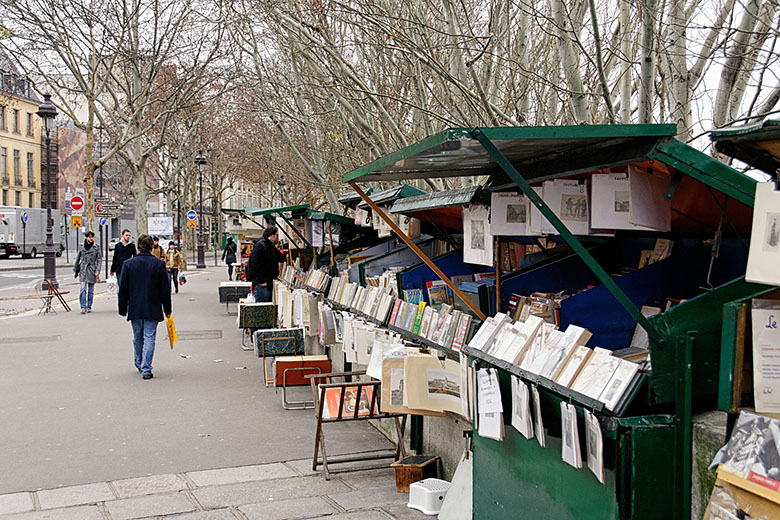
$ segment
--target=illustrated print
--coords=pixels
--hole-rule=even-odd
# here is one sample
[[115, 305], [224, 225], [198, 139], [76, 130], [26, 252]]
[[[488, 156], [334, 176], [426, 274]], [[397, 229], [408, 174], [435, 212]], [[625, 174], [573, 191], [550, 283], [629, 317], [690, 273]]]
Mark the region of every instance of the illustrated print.
[[445, 371], [426, 369], [427, 389], [429, 397], [447, 396], [456, 397], [460, 397], [460, 392], [459, 383], [455, 374]]
[[766, 217], [765, 238], [763, 250], [767, 252], [780, 252], [780, 213], [768, 213]]
[[630, 191], [614, 191], [615, 202], [615, 213], [628, 213], [630, 210]]
[[585, 195], [573, 194], [563, 194], [561, 197], [561, 220], [578, 221], [587, 221], [587, 201]]
[[507, 223], [515, 223], [522, 224], [526, 223], [527, 208], [525, 204], [509, 204], [507, 206], [506, 219]]
[[391, 395], [390, 404], [394, 406], [402, 406], [403, 402], [404, 368], [391, 368], [390, 373]]
[[471, 248], [474, 250], [485, 250], [485, 230], [484, 221], [480, 220], [473, 220], [471, 224]]

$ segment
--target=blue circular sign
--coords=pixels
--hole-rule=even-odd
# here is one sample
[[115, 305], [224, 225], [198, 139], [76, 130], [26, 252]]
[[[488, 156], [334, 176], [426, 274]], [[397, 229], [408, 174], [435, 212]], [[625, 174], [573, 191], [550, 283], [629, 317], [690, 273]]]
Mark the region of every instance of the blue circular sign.
[[190, 210], [187, 212], [187, 216], [188, 220], [195, 220], [197, 215], [195, 211], [196, 210]]
[[26, 211], [22, 213], [21, 218], [22, 222], [25, 223], [28, 221], [28, 214]]
[[106, 219], [105, 217], [101, 217], [99, 221], [100, 225], [102, 226], [106, 224]]

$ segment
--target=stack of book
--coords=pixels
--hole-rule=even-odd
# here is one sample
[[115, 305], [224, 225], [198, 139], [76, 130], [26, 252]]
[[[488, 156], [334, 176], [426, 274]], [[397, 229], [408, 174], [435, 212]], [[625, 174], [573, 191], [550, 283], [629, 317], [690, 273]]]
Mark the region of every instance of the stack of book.
[[382, 275], [375, 277], [366, 277], [366, 282], [367, 286], [378, 287], [390, 291], [393, 295], [397, 297], [397, 272], [404, 267], [392, 267], [387, 271], [385, 271]]
[[640, 364], [615, 356], [611, 351], [597, 347], [592, 349], [585, 346], [592, 335], [587, 329], [570, 324], [565, 331], [558, 330], [556, 325], [545, 321], [541, 316], [531, 315], [524, 321], [513, 322], [507, 314], [499, 313], [494, 317], [488, 318], [468, 344], [469, 347], [559, 384], [590, 398], [601, 402], [611, 411], [617, 411], [640, 379]]
[[319, 291], [324, 291], [330, 278], [327, 274], [317, 269], [313, 269], [306, 275], [305, 280], [305, 285]]
[[423, 302], [415, 304], [398, 299], [394, 304], [390, 318], [389, 324], [418, 335], [437, 345], [447, 348], [458, 350], [466, 343], [473, 333], [473, 323], [471, 315], [455, 310], [449, 304], [442, 304], [440, 309], [435, 309]]

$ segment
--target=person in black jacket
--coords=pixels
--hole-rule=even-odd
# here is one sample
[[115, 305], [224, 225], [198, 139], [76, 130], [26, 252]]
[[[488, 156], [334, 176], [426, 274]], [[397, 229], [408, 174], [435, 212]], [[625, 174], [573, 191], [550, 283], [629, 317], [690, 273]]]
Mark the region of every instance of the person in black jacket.
[[122, 268], [122, 275], [119, 279], [118, 310], [120, 315], [127, 316], [127, 320], [131, 322], [134, 338], [135, 366], [145, 379], [152, 379], [152, 364], [158, 323], [163, 321], [163, 313], [168, 318], [171, 314], [171, 293], [170, 282], [164, 262], [150, 254], [154, 241], [149, 235], [143, 234], [138, 239], [139, 254], [125, 262]]
[[117, 279], [120, 277], [121, 272], [124, 262], [137, 254], [135, 244], [130, 242], [131, 234], [130, 229], [124, 229], [121, 234], [121, 241], [115, 245], [114, 249], [113, 258], [110, 270], [110, 275], [116, 275]]
[[254, 245], [247, 266], [247, 279], [251, 280], [253, 293], [257, 302], [268, 302], [272, 301], [273, 280], [279, 276], [279, 263], [285, 261], [285, 255], [275, 246], [279, 241], [277, 227], [271, 226], [264, 230], [263, 235]]
[[233, 266], [236, 262], [236, 257], [237, 247], [232, 237], [228, 237], [227, 242], [223, 251], [222, 259], [225, 260], [228, 267], [229, 280], [232, 280]]

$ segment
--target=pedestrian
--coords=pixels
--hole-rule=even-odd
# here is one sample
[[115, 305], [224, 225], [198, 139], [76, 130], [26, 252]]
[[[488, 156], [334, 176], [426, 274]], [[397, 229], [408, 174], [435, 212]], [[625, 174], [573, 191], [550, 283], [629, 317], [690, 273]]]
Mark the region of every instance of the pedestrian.
[[152, 256], [151, 251], [154, 244], [151, 236], [144, 234], [138, 238], [138, 254], [133, 258], [125, 262], [119, 284], [118, 311], [121, 316], [126, 316], [133, 329], [134, 362], [143, 379], [152, 379], [152, 361], [154, 353], [157, 327], [158, 323], [171, 315], [171, 305], [170, 282], [164, 262]]
[[159, 237], [154, 236], [153, 239], [153, 246], [151, 252], [152, 255], [161, 260], [165, 261], [165, 251], [159, 243]]
[[225, 260], [228, 267], [228, 272], [229, 278], [232, 282], [233, 266], [236, 262], [236, 257], [237, 247], [234, 241], [232, 236], [229, 236], [226, 244], [223, 250], [222, 259]]
[[183, 264], [181, 254], [176, 248], [173, 241], [171, 241], [168, 246], [168, 250], [166, 256], [166, 266], [170, 275], [171, 281], [174, 286], [176, 294], [179, 292], [179, 274], [180, 270], [183, 270]]
[[252, 288], [256, 302], [268, 302], [272, 301], [273, 280], [279, 276], [279, 263], [285, 262], [285, 256], [277, 247], [278, 241], [278, 228], [271, 226], [264, 230], [263, 235], [254, 245], [247, 266], [247, 279], [252, 282]]
[[79, 298], [81, 314], [91, 313], [94, 293], [94, 286], [99, 280], [99, 276], [102, 257], [101, 247], [95, 243], [94, 232], [86, 230], [84, 243], [80, 247], [75, 262], [73, 270], [80, 281], [80, 291]]
[[110, 275], [112, 276], [116, 275], [117, 280], [121, 274], [122, 266], [125, 261], [137, 254], [135, 244], [130, 241], [131, 237], [131, 233], [129, 229], [122, 229], [121, 238], [120, 242], [115, 245], [114, 249], [112, 262], [110, 270]]

